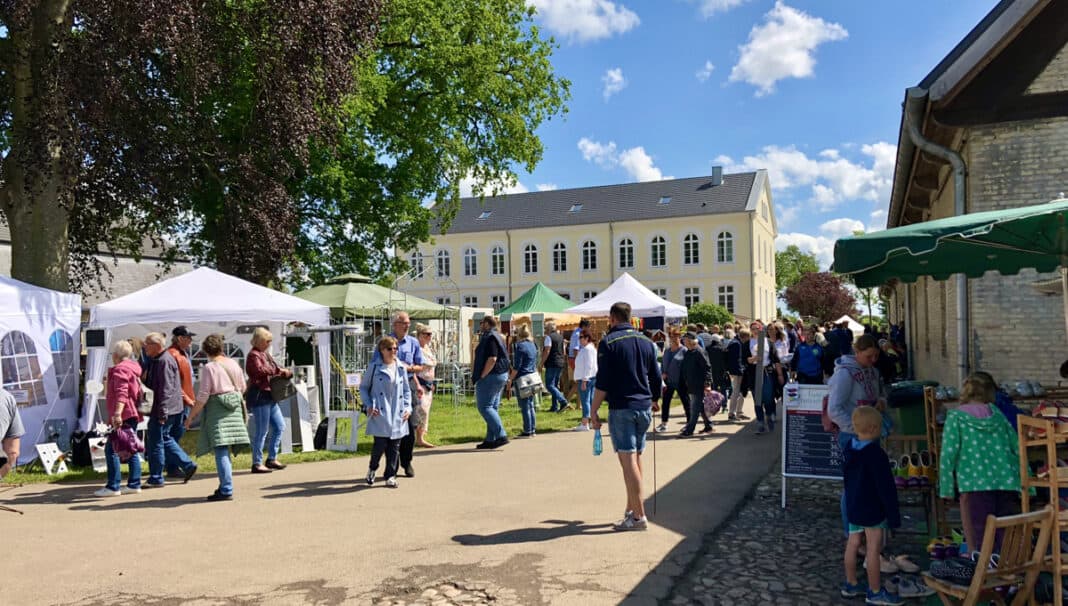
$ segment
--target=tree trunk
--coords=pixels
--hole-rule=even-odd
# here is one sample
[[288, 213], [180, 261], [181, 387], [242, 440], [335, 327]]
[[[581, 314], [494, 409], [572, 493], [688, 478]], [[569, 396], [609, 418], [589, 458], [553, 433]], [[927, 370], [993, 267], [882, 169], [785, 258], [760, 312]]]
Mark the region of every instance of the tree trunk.
[[64, 292], [69, 290], [69, 242], [68, 237], [69, 215], [58, 200], [58, 188], [51, 187], [35, 196], [28, 196], [25, 191], [9, 191], [4, 209], [11, 234], [12, 258], [11, 277], [25, 282]]

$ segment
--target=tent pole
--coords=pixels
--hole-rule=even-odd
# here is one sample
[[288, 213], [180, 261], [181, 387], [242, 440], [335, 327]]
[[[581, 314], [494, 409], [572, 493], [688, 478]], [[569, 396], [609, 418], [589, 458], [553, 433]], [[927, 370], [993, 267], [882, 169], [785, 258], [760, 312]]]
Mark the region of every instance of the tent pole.
[[1066, 327], [1066, 337], [1068, 337], [1068, 266], [1062, 263], [1060, 270], [1062, 286], [1062, 301], [1064, 310]]

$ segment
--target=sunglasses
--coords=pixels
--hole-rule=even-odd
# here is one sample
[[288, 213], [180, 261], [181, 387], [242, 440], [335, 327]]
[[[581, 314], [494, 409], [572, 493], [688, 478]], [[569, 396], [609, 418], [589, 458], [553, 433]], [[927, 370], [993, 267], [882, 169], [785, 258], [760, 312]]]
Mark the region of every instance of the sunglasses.
[[380, 351], [396, 351], [399, 349], [396, 347], [393, 347], [389, 348], [384, 348]]
[[430, 332], [424, 332], [419, 334], [421, 335], [419, 336], [432, 336], [432, 333]]

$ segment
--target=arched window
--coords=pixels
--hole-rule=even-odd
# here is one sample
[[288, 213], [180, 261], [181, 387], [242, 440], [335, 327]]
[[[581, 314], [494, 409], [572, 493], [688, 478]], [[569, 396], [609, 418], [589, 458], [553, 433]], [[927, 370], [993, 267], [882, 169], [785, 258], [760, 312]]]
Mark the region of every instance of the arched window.
[[47, 396], [44, 388], [40, 366], [35, 345], [31, 337], [19, 331], [12, 331], [0, 338], [0, 373], [4, 389], [15, 392], [16, 401], [19, 407], [28, 407], [47, 404]]
[[634, 244], [632, 240], [628, 238], [624, 238], [619, 244], [618, 256], [619, 260], [618, 266], [622, 269], [634, 269]]
[[53, 368], [59, 390], [59, 398], [64, 399], [75, 399], [78, 394], [78, 378], [75, 363], [75, 343], [71, 335], [62, 330], [55, 330], [50, 336], [50, 345], [53, 361]]
[[451, 260], [448, 251], [443, 250], [438, 252], [436, 256], [437, 266], [437, 277], [449, 277], [451, 274]]
[[651, 240], [650, 253], [650, 262], [652, 267], [664, 267], [667, 265], [666, 258], [666, 241], [664, 237], [660, 236], [656, 236]]
[[494, 276], [501, 276], [505, 274], [505, 255], [503, 247], [499, 245], [493, 247], [491, 254], [491, 274]]
[[588, 240], [582, 243], [582, 270], [597, 270], [597, 253], [596, 244], [592, 241]]
[[423, 277], [425, 269], [423, 262], [423, 258], [421, 254], [417, 252], [413, 252], [410, 256], [410, 265], [412, 269], [412, 279], [418, 279]]
[[722, 263], [734, 263], [733, 235], [730, 232], [724, 231], [718, 234], [717, 239], [717, 262]]
[[566, 243], [558, 242], [553, 245], [552, 254], [552, 264], [554, 272], [567, 272], [567, 266]]
[[696, 234], [690, 233], [684, 237], [683, 244], [683, 265], [696, 265], [700, 263], [700, 247], [699, 238]]
[[477, 251], [473, 248], [469, 247], [464, 250], [464, 276], [477, 276]]
[[[200, 369], [209, 362], [208, 356], [201, 348], [200, 343], [195, 342], [190, 345], [190, 362], [195, 378], [199, 378], [200, 374]], [[243, 350], [235, 343], [227, 341], [224, 344], [223, 352], [225, 356], [234, 360], [241, 368], [245, 368], [245, 355]]]
[[524, 250], [524, 273], [530, 274], [538, 272], [538, 249], [536, 245], [532, 244], [527, 244]]

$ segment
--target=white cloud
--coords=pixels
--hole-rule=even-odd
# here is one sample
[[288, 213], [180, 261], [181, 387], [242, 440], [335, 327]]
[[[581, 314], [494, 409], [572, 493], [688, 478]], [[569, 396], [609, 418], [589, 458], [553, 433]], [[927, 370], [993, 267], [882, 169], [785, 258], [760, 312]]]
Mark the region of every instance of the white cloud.
[[703, 17], [708, 18], [719, 12], [726, 12], [748, 1], [749, 0], [699, 0], [700, 7], [700, 11]]
[[698, 81], [703, 83], [709, 80], [713, 71], [715, 67], [711, 61], [707, 60], [704, 65], [694, 74]]
[[617, 147], [615, 142], [602, 143], [583, 137], [577, 145], [585, 160], [596, 164], [606, 169], [617, 167], [623, 168], [631, 178], [637, 181], [654, 181], [675, 178], [663, 175], [662, 171], [654, 165], [653, 158], [640, 146], [623, 150], [617, 153]]
[[461, 197], [467, 197], [476, 196], [481, 194], [487, 196], [505, 194], [527, 193], [529, 189], [521, 183], [514, 176], [508, 175], [501, 175], [482, 186], [480, 189], [476, 189], [476, 180], [474, 176], [469, 174], [460, 181], [459, 186]]
[[779, 234], [775, 241], [776, 250], [782, 251], [791, 245], [795, 245], [804, 252], [813, 254], [817, 259], [821, 271], [827, 270], [833, 262], [833, 252], [835, 239], [824, 236], [813, 236], [809, 234], [792, 232]]
[[527, 0], [527, 5], [535, 7], [538, 18], [550, 32], [570, 41], [577, 42], [588, 42], [611, 37], [616, 34], [622, 34], [637, 26], [640, 22], [638, 15], [621, 4], [607, 0]]
[[886, 229], [887, 210], [880, 208], [870, 213], [870, 222], [867, 230], [869, 233]]
[[603, 84], [603, 96], [606, 101], [613, 95], [621, 91], [627, 86], [628, 82], [623, 75], [621, 68], [616, 68], [609, 69], [602, 75], [601, 80]]
[[765, 23], [752, 27], [747, 43], [739, 47], [740, 56], [729, 77], [730, 81], [744, 81], [757, 87], [756, 96], [760, 97], [774, 92], [776, 83], [787, 78], [807, 78], [813, 75], [816, 62], [814, 54], [817, 48], [825, 42], [841, 40], [848, 37], [848, 31], [838, 23], [830, 23], [789, 6], [779, 0], [765, 16]]
[[777, 208], [775, 214], [776, 222], [779, 229], [789, 229], [799, 217], [801, 209], [800, 205], [788, 206], [784, 205]]
[[773, 188], [787, 188], [810, 187], [810, 200], [821, 210], [829, 210], [848, 200], [866, 200], [883, 203], [889, 200], [897, 148], [889, 143], [879, 142], [862, 146], [859, 153], [872, 159], [870, 167], [862, 162], [854, 162], [842, 156], [838, 150], [832, 149], [823, 150], [814, 158], [792, 146], [781, 147], [774, 145], [765, 146], [759, 154], [747, 156], [737, 163], [730, 157], [721, 155], [713, 162], [724, 166], [726, 172], [742, 172], [767, 168]]
[[558, 186], [554, 183], [542, 183], [535, 186], [537, 191], [550, 191], [558, 189]]
[[857, 231], [864, 231], [865, 227], [864, 223], [855, 219], [845, 218], [840, 218], [824, 222], [820, 227], [820, 231], [831, 238], [837, 239], [852, 235]]

